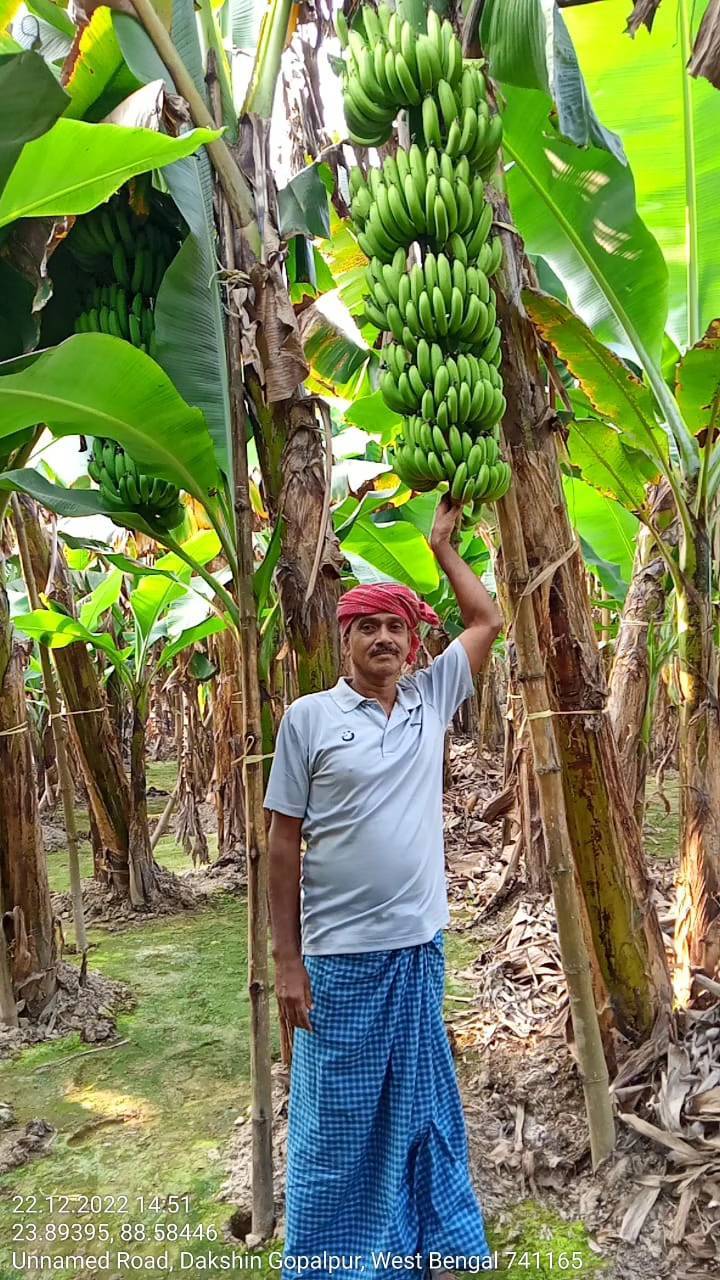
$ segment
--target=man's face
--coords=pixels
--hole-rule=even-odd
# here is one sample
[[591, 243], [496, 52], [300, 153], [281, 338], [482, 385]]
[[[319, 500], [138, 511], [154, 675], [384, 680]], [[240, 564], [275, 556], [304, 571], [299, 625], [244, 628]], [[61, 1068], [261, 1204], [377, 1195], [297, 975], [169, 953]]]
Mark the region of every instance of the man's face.
[[410, 649], [410, 632], [406, 623], [396, 615], [389, 613], [380, 613], [354, 619], [346, 636], [345, 644], [352, 671], [368, 678], [399, 678]]

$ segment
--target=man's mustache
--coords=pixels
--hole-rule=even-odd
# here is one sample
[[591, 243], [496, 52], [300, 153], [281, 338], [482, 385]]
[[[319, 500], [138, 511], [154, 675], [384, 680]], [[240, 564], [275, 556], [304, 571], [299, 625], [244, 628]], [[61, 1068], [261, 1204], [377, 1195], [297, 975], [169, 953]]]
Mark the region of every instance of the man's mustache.
[[395, 647], [390, 648], [386, 646], [376, 646], [370, 652], [370, 656], [399, 656], [399, 652]]

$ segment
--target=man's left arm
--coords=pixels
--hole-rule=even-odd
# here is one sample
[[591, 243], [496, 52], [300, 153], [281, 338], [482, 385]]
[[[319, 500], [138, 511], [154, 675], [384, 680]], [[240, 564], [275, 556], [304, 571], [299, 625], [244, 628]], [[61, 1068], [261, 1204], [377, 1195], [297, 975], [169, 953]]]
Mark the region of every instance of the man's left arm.
[[473, 675], [480, 671], [495, 639], [503, 628], [502, 614], [477, 575], [461, 558], [450, 542], [461, 509], [451, 503], [446, 493], [438, 506], [430, 540], [430, 545], [440, 566], [444, 571], [455, 594], [465, 627], [459, 638], [466, 651]]

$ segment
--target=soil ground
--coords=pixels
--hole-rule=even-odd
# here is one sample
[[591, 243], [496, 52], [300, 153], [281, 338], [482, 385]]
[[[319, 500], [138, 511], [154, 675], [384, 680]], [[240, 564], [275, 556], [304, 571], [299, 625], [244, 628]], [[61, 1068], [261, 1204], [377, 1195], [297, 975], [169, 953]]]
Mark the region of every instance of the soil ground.
[[[209, 1257], [230, 1259], [241, 1248], [229, 1225], [242, 1199], [238, 1140], [247, 1120], [249, 1097], [249, 1006], [246, 985], [246, 908], [241, 892], [207, 891], [207, 878], [193, 873], [171, 835], [160, 842], [159, 863], [200, 890], [192, 907], [172, 915], [91, 928], [90, 969], [130, 989], [135, 1004], [115, 1010], [115, 1035], [91, 1046], [76, 1033], [27, 1048], [0, 1063], [0, 1171], [0, 1237], [0, 1280], [25, 1280], [39, 1271], [23, 1262], [22, 1253], [43, 1255], [54, 1262], [75, 1253], [93, 1254], [127, 1249], [136, 1263], [107, 1269], [90, 1265], [56, 1271], [66, 1277], [204, 1275]], [[622, 1134], [620, 1157], [600, 1180], [590, 1176], [581, 1093], [572, 1058], [562, 1035], [520, 1037], [493, 1029], [494, 1010], [483, 993], [483, 966], [525, 896], [520, 883], [500, 910], [485, 918], [474, 906], [484, 887], [468, 870], [470, 854], [479, 852], [492, 880], [500, 826], [481, 823], [467, 799], [467, 771], [463, 766], [446, 815], [454, 924], [446, 938], [448, 976], [446, 1010], [464, 1097], [476, 1186], [488, 1218], [488, 1235], [509, 1280], [553, 1278], [562, 1273], [613, 1280], [653, 1280], [685, 1273], [663, 1253], [660, 1226], [650, 1218], [636, 1246], [618, 1244], [618, 1211], [635, 1173], [653, 1167], [649, 1148], [622, 1156], [628, 1138]], [[648, 851], [660, 866], [674, 855], [676, 796], [668, 784], [671, 813], [654, 798], [648, 813]], [[67, 860], [53, 829], [49, 843], [50, 884], [58, 895], [68, 891]], [[173, 765], [150, 765], [151, 809], [158, 814], [173, 783]], [[498, 774], [491, 769], [482, 785], [482, 804], [497, 790]], [[257, 1258], [262, 1274], [275, 1274], [268, 1248]], [[67, 1239], [71, 1221], [83, 1229], [85, 1240]], [[89, 848], [83, 847], [83, 875], [91, 875]], [[1, 1163], [6, 1149], [16, 1153], [12, 1165]], [[187, 1268], [178, 1271], [181, 1249]]]

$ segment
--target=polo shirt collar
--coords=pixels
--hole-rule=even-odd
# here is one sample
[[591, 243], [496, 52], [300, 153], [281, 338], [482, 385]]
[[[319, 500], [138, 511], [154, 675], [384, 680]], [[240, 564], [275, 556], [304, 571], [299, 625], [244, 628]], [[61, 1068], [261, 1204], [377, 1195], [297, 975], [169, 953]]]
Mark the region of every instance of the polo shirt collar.
[[342, 711], [349, 712], [353, 710], [366, 700], [363, 695], [359, 694], [347, 681], [345, 677], [340, 677], [337, 683], [330, 691], [332, 697]]
[[[372, 701], [359, 693], [350, 685], [345, 677], [341, 677], [330, 691], [331, 697], [345, 714], [355, 709], [367, 701]], [[420, 705], [421, 699], [419, 694], [412, 683], [404, 677], [398, 682], [396, 700], [404, 709], [409, 710]]]

